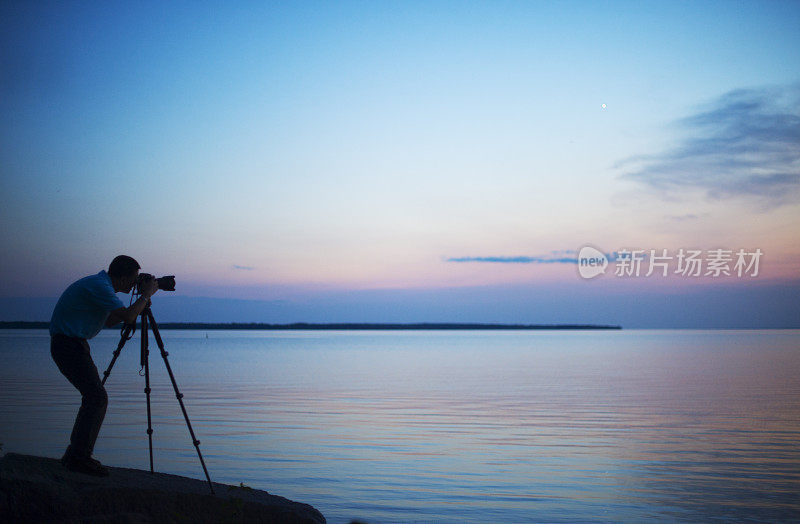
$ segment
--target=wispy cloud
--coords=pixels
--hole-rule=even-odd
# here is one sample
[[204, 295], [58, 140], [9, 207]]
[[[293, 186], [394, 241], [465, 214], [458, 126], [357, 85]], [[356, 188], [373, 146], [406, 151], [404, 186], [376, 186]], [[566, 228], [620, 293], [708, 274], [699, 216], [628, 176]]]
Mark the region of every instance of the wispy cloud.
[[[467, 263], [492, 263], [515, 264], [578, 264], [577, 251], [573, 250], [553, 250], [550, 255], [534, 256], [486, 256], [448, 257], [444, 259], [446, 262]], [[615, 252], [603, 253], [610, 262], [617, 260], [619, 256], [615, 250]]]
[[698, 220], [702, 217], [708, 216], [707, 212], [700, 215], [691, 213], [690, 214], [676, 215], [665, 215], [664, 217], [665, 219], [677, 222], [682, 222]]
[[488, 256], [484, 257], [453, 257], [445, 259], [448, 262], [472, 262], [495, 263], [543, 264], [564, 263], [577, 264], [577, 257], [564, 257], [542, 256], [535, 257], [527, 256], [514, 256], [510, 257], [504, 256]]
[[717, 200], [738, 197], [751, 199], [764, 210], [795, 202], [800, 189], [800, 83], [785, 87], [739, 90], [729, 92], [695, 114], [677, 121], [673, 124], [680, 131], [680, 140], [677, 146], [660, 154], [630, 157], [617, 163], [615, 167], [626, 170], [621, 178], [641, 183], [667, 197], [689, 190], [701, 190], [708, 198]]
[[251, 271], [255, 269], [254, 267], [248, 266], [243, 266], [234, 264], [232, 267], [232, 269], [236, 270], [240, 270]]

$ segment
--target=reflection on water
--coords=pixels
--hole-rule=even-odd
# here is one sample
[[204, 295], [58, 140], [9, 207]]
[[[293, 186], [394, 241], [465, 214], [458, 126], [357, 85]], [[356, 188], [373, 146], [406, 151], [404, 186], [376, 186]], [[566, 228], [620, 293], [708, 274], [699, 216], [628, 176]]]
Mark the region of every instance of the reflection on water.
[[[248, 485], [314, 505], [333, 523], [359, 519], [372, 522], [606, 521], [748, 519], [771, 521], [800, 518], [800, 331], [444, 332], [208, 332], [164, 331], [169, 357], [213, 480]], [[67, 442], [80, 398], [50, 360], [46, 331], [0, 331], [0, 401], [0, 440], [9, 451], [60, 456]], [[109, 410], [95, 450], [98, 459], [119, 466], [147, 468], [146, 416], [137, 337], [127, 344], [108, 381]], [[162, 471], [204, 478], [158, 350], [153, 346], [150, 356], [156, 469]], [[108, 330], [92, 341], [92, 351], [101, 373], [109, 361], [119, 335]]]

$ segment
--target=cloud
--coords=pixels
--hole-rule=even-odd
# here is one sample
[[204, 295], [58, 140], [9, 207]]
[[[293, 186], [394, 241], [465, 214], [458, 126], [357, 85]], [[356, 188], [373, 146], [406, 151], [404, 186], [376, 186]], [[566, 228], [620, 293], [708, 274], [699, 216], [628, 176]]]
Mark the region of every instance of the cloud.
[[689, 221], [698, 220], [702, 217], [706, 217], [708, 216], [707, 212], [700, 215], [691, 213], [690, 214], [676, 215], [665, 215], [664, 217], [665, 219], [677, 222], [682, 222]]
[[737, 90], [727, 93], [697, 113], [672, 123], [680, 134], [679, 142], [674, 148], [655, 155], [637, 155], [618, 162], [614, 167], [626, 170], [620, 178], [640, 183], [666, 198], [682, 193], [700, 190], [708, 199], [719, 200], [737, 197], [751, 200], [764, 210], [795, 202], [800, 189], [800, 83], [789, 86], [757, 89]]
[[509, 257], [501, 256], [488, 256], [484, 257], [453, 257], [445, 259], [448, 262], [472, 262], [495, 263], [549, 264], [552, 263], [564, 263], [577, 264], [577, 258], [563, 257], [550, 257], [544, 256], [540, 257], [520, 256]]
[[[470, 263], [495, 263], [518, 264], [578, 264], [577, 251], [573, 250], [553, 250], [550, 255], [536, 256], [493, 256], [471, 257], [451, 257], [445, 258], [445, 262]], [[617, 250], [609, 253], [603, 253], [610, 262], [616, 261], [619, 257]], [[569, 254], [573, 256], [564, 256]]]
[[255, 269], [254, 267], [247, 266], [243, 266], [234, 264], [232, 267], [232, 269], [237, 270], [242, 270], [251, 271]]

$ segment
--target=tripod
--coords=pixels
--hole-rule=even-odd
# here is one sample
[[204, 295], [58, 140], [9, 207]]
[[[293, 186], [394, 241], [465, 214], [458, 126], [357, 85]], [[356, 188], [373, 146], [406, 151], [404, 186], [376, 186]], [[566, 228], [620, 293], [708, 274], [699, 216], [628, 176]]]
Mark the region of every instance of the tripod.
[[[145, 371], [145, 391], [146, 396], [148, 429], [150, 472], [154, 473], [153, 462], [153, 450], [150, 393], [149, 368], [148, 322], [155, 338], [170, 378], [175, 393], [180, 406], [190, 434], [212, 494], [214, 494], [214, 489], [210, 477], [199, 448], [200, 441], [196, 437], [183, 402], [183, 395], [179, 390], [168, 360], [168, 352], [166, 351], [148, 301], [147, 305], [141, 314], [141, 346], [140, 363]], [[104, 385], [124, 345], [132, 336], [131, 332], [135, 330], [135, 322], [125, 325], [117, 348], [113, 353], [113, 357], [103, 375], [102, 384]]]

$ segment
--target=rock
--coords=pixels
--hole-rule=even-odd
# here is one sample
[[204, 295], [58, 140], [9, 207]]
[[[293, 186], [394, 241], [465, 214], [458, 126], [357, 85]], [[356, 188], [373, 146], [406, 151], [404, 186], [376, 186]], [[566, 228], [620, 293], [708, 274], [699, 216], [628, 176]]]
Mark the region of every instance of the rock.
[[125, 468], [109, 467], [110, 475], [106, 477], [96, 477], [67, 471], [57, 459], [9, 453], [0, 459], [0, 522], [119, 522], [133, 523], [214, 522], [326, 523], [324, 516], [310, 505], [299, 503], [252, 488], [214, 483], [215, 496], [211, 494], [207, 481], [174, 475]]

